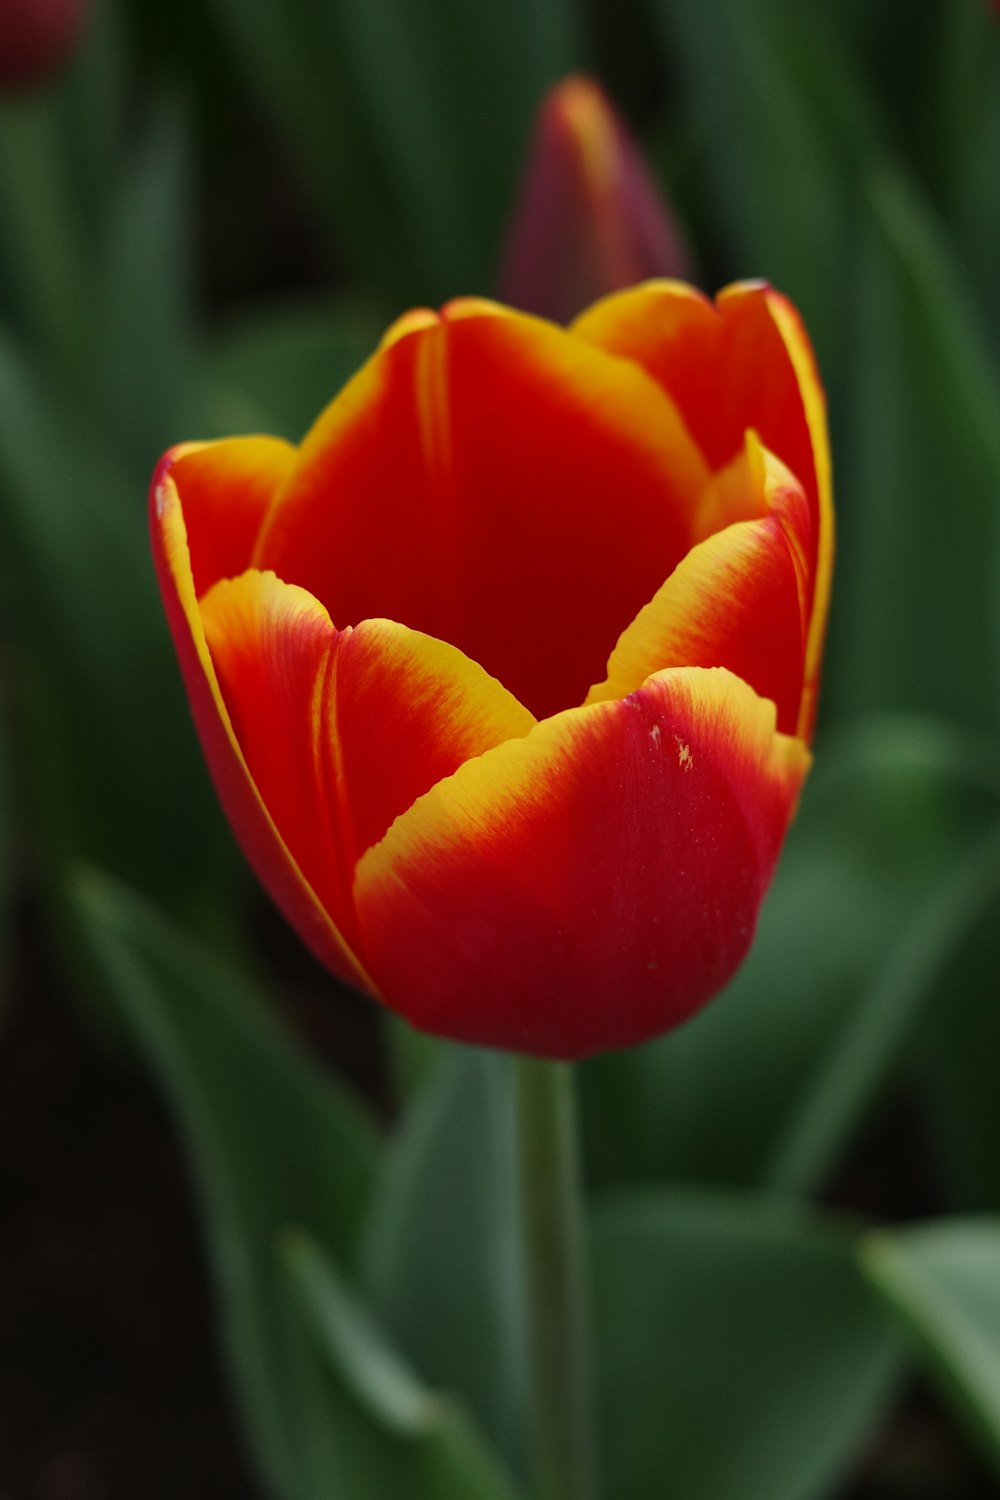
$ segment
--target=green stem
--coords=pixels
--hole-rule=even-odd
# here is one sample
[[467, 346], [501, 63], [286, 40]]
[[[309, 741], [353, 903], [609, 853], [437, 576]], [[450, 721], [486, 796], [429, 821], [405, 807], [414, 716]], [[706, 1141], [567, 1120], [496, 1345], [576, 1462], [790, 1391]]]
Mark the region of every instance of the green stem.
[[529, 1344], [532, 1369], [532, 1413], [537, 1500], [595, 1500], [597, 1491], [594, 1464], [590, 1350], [585, 1288], [582, 1209], [571, 1066], [521, 1057], [516, 1060], [518, 1163], [523, 1232]]

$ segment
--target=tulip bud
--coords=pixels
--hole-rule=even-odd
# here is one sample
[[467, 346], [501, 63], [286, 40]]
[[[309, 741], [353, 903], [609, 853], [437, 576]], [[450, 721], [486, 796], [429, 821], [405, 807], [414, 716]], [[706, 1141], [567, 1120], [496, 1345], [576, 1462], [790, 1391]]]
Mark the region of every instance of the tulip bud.
[[67, 60], [79, 36], [85, 14], [85, 0], [0, 0], [0, 88], [28, 87], [42, 82]]
[[571, 76], [551, 90], [540, 107], [527, 168], [507, 244], [500, 281], [504, 301], [563, 323], [601, 296], [653, 277], [684, 277], [688, 266], [681, 235], [633, 140], [600, 87], [587, 77]]

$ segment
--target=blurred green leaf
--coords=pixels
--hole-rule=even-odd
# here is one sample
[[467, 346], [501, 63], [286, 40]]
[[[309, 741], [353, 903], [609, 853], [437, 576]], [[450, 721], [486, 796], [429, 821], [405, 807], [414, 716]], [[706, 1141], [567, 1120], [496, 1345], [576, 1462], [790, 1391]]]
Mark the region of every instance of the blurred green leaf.
[[950, 147], [942, 172], [946, 191], [945, 211], [960, 248], [962, 263], [973, 278], [980, 305], [986, 310], [994, 351], [1000, 343], [1000, 279], [997, 275], [996, 247], [1000, 240], [1000, 194], [996, 189], [996, 164], [1000, 156], [1000, 29], [995, 12], [979, 0], [963, 0], [956, 6], [949, 0], [940, 7], [946, 18], [958, 10], [964, 22], [958, 31], [957, 53], [947, 74], [950, 87], [944, 92], [936, 122]]
[[0, 315], [23, 335], [38, 343], [59, 375], [81, 374], [89, 330], [90, 299], [87, 292], [93, 271], [93, 254], [80, 221], [72, 185], [71, 170], [55, 101], [47, 95], [0, 99], [0, 303]]
[[995, 819], [991, 828], [920, 903], [897, 946], [876, 974], [863, 1006], [835, 1043], [771, 1161], [768, 1179], [776, 1188], [800, 1192], [825, 1178], [835, 1164], [835, 1147], [846, 1139], [886, 1073], [898, 1059], [902, 1043], [917, 1013], [965, 943], [970, 929], [994, 901], [1000, 882], [1000, 819]]
[[60, 399], [40, 370], [0, 332], [0, 515], [6, 544], [0, 563], [0, 607], [30, 742], [26, 764], [51, 862], [86, 857], [109, 864], [178, 906], [192, 898], [217, 873], [230, 848], [200, 760], [162, 614], [148, 549], [142, 489], [135, 489], [74, 404]]
[[306, 0], [276, 7], [270, 0], [204, 0], [206, 11], [220, 29], [236, 60], [241, 64], [253, 93], [284, 133], [293, 150], [302, 185], [326, 213], [330, 223], [342, 231], [360, 263], [384, 275], [392, 267], [403, 232], [396, 203], [383, 189], [379, 164], [358, 103], [358, 84], [347, 52], [332, 52], [325, 44], [323, 7]]
[[846, 1233], [784, 1206], [749, 1197], [651, 1190], [609, 1199], [595, 1216], [593, 1266], [607, 1493], [619, 1500], [648, 1500], [665, 1488], [687, 1500], [806, 1500], [827, 1495], [848, 1468], [891, 1399], [900, 1365], [898, 1342], [854, 1262]]
[[601, 1179], [662, 1176], [767, 1184], [787, 1192], [814, 1191], [833, 1169], [890, 1068], [897, 1064], [920, 1005], [992, 890], [1000, 846], [998, 785], [990, 748], [928, 723], [890, 722], [867, 728], [822, 751], [762, 916], [751, 956], [725, 992], [681, 1030], [645, 1048], [593, 1061], [582, 1072], [590, 1159]]
[[210, 434], [226, 435], [238, 431], [269, 431], [298, 443], [338, 390], [373, 352], [383, 331], [382, 321], [362, 308], [327, 301], [255, 312], [232, 323], [215, 341], [204, 370], [202, 406]]
[[1000, 1210], [1000, 1101], [997, 1090], [997, 1061], [1000, 1056], [1000, 1007], [997, 1003], [997, 975], [1000, 950], [1000, 858], [995, 864], [993, 887], [974, 919], [970, 936], [955, 955], [935, 987], [913, 1047], [913, 1061], [935, 1164], [943, 1168], [958, 1207], [963, 1210]]
[[194, 349], [191, 254], [192, 226], [187, 118], [176, 103], [163, 102], [152, 113], [116, 182], [102, 238], [101, 270], [96, 299], [94, 377], [101, 396], [101, 415], [115, 447], [132, 462], [138, 482], [146, 482], [165, 447], [183, 437], [192, 415], [190, 408]]
[[872, 183], [864, 250], [851, 303], [851, 390], [845, 399], [840, 448], [840, 492], [843, 496], [840, 574], [836, 590], [828, 687], [841, 711], [890, 707], [934, 711], [995, 732], [1000, 713], [1000, 614], [996, 602], [1000, 557], [1000, 385], [975, 310], [968, 304], [959, 270], [931, 219], [900, 181], [886, 177]]
[[115, 5], [104, 3], [92, 6], [77, 49], [61, 76], [42, 90], [4, 96], [0, 106], [0, 314], [50, 358], [54, 377], [74, 381], [79, 396], [90, 397], [94, 376], [95, 287], [99, 272], [99, 246], [117, 173], [115, 167], [125, 123], [127, 83], [123, 40]]
[[351, 1095], [307, 1064], [268, 1016], [256, 994], [149, 905], [103, 876], [88, 873], [77, 880], [73, 891], [82, 932], [98, 972], [123, 1013], [178, 1118], [195, 1169], [214, 1258], [232, 1378], [257, 1456], [275, 1491], [287, 1500], [302, 1500], [295, 1483], [301, 1414], [286, 1381], [287, 1307], [275, 1242], [289, 1227], [301, 1227], [345, 1267], [355, 1263], [361, 1225], [375, 1169], [376, 1137], [371, 1120]]
[[243, 61], [253, 88], [284, 129], [305, 172], [305, 184], [359, 269], [403, 300], [441, 300], [460, 292], [489, 291], [503, 220], [537, 100], [544, 87], [578, 64], [576, 8], [567, 0], [513, 0], [501, 10], [452, 0], [330, 0], [289, 0], [281, 8], [262, 0], [206, 0]]
[[707, 184], [717, 234], [712, 235], [722, 278], [757, 276], [770, 280], [794, 299], [804, 316], [828, 382], [839, 356], [857, 161], [882, 151], [877, 128], [870, 116], [864, 79], [856, 74], [852, 58], [815, 7], [802, 16], [786, 5], [777, 18], [772, 0], [700, 0], [649, 0], [666, 63], [674, 65], [684, 97], [687, 121], [701, 143], [695, 172]]
[[313, 1241], [298, 1233], [287, 1236], [283, 1260], [302, 1331], [300, 1378], [313, 1387], [311, 1404], [317, 1418], [307, 1436], [305, 1495], [321, 1500], [334, 1496], [341, 1500], [378, 1500], [391, 1495], [407, 1496], [407, 1500], [515, 1500], [515, 1486], [457, 1402], [428, 1390], [401, 1359], [375, 1325], [370, 1314]]
[[451, 1049], [451, 1044], [417, 1030], [400, 1017], [387, 1014], [385, 1019], [391, 1076], [395, 1095], [403, 1110], [408, 1110], [430, 1082], [432, 1074], [443, 1065], [443, 1060]]
[[451, 1046], [445, 1050], [399, 1127], [373, 1195], [365, 1253], [367, 1288], [375, 1311], [400, 1347], [433, 1385], [461, 1390], [486, 1432], [518, 1473], [524, 1468], [526, 1434], [522, 1395], [526, 1386], [520, 1239], [515, 1152], [513, 1081], [508, 1057]]
[[887, 108], [897, 117], [895, 137], [899, 152], [957, 242], [962, 275], [971, 281], [991, 317], [993, 336], [1000, 334], [1000, 294], [997, 286], [995, 249], [1000, 233], [1000, 196], [996, 191], [996, 165], [1000, 152], [1000, 31], [990, 0], [925, 0], [905, 11], [905, 38], [901, 36], [902, 13], [895, 7], [868, 7], [870, 34], [862, 40]]
[[932, 1376], [980, 1445], [996, 1471], [1000, 1474], [1000, 1218], [985, 1218], [977, 1220], [953, 1220], [871, 1235], [863, 1244], [861, 1260], [871, 1279], [900, 1318]]
[[63, 152], [68, 165], [69, 185], [90, 244], [98, 244], [118, 177], [110, 168], [117, 160], [130, 126], [132, 57], [129, 48], [130, 38], [121, 0], [92, 0], [77, 47], [52, 101], [59, 117]]

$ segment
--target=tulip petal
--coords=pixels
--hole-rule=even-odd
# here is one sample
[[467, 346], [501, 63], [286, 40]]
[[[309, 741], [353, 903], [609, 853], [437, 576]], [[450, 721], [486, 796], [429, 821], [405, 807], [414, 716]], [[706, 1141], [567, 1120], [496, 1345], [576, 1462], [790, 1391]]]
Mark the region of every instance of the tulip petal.
[[801, 741], [775, 733], [775, 708], [727, 671], [684, 669], [657, 674], [627, 698], [565, 712], [470, 762], [415, 803], [360, 860], [354, 884], [359, 930], [385, 1000], [422, 1029], [474, 1042], [566, 1058], [638, 1043], [682, 1021], [723, 984], [743, 957], [810, 757]]
[[169, 624], [202, 746], [220, 799], [247, 858], [283, 914], [317, 956], [336, 975], [375, 996], [379, 993], [355, 952], [324, 909], [283, 840], [249, 772], [224, 700], [206, 639], [195, 591], [184, 515], [171, 455], [167, 454], [157, 470], [151, 494], [151, 526], [153, 554]]
[[714, 471], [724, 466], [742, 446], [746, 429], [754, 429], [764, 446], [779, 457], [801, 483], [815, 515], [807, 570], [813, 580], [802, 725], [811, 734], [828, 606], [833, 557], [833, 510], [825, 401], [812, 350], [797, 313], [787, 299], [764, 284], [744, 283], [728, 287], [713, 303], [692, 288], [677, 282], [653, 282], [606, 298], [580, 316], [572, 326], [573, 334], [610, 352], [636, 360], [670, 394]]
[[392, 330], [378, 353], [338, 397], [303, 443], [297, 472], [275, 502], [262, 530], [252, 564], [308, 589], [341, 625], [384, 616], [454, 644], [493, 675], [539, 718], [580, 701], [605, 665], [609, 648], [690, 545], [690, 517], [709, 475], [671, 400], [645, 372], [542, 321], [466, 299], [431, 322], [423, 310]]
[[464, 762], [512, 736], [524, 735], [536, 721], [503, 688], [453, 647], [386, 620], [371, 620], [344, 631], [336, 630], [325, 609], [309, 592], [252, 570], [237, 579], [220, 581], [200, 604], [206, 637], [233, 729], [254, 784], [294, 860], [341, 931], [352, 941], [354, 924], [351, 884], [356, 857], [383, 836], [394, 818]]
[[196, 595], [200, 597], [218, 578], [237, 576], [248, 567], [262, 521], [275, 496], [290, 475], [296, 459], [296, 448], [279, 438], [256, 436], [177, 446], [166, 456], [182, 498]]
[[714, 523], [722, 513], [757, 517], [730, 521], [693, 548], [622, 635], [610, 657], [606, 681], [590, 689], [589, 703], [624, 697], [665, 667], [725, 667], [776, 704], [778, 730], [796, 734], [802, 711], [802, 689], [809, 602], [803, 550], [810, 533], [808, 504], [796, 479], [749, 435], [746, 453], [720, 473], [717, 493], [706, 502]]
[[[763, 444], [791, 468], [811, 496], [816, 494], [817, 475], [811, 424], [817, 412], [807, 411], [800, 379], [802, 368], [791, 355], [785, 337], [786, 300], [765, 285], [741, 284], [724, 291], [714, 303], [692, 288], [679, 282], [655, 281], [604, 298], [574, 321], [572, 332], [578, 337], [641, 365], [672, 396], [713, 471], [722, 467], [741, 449], [747, 427], [756, 430]], [[808, 384], [818, 392], [818, 380], [813, 371]]]
[[826, 403], [813, 351], [797, 310], [786, 298], [772, 292], [770, 305], [773, 318], [781, 334], [798, 379], [812, 442], [816, 473], [818, 514], [816, 532], [815, 575], [812, 618], [807, 642], [803, 707], [802, 733], [810, 737], [815, 719], [820, 673], [832, 582], [835, 544], [831, 462], [827, 432]]

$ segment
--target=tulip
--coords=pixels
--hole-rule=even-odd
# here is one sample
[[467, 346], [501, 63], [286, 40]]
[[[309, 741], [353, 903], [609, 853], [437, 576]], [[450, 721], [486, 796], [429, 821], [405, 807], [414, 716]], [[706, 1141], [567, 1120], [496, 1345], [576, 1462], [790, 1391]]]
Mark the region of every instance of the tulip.
[[85, 0], [0, 0], [0, 87], [24, 87], [43, 82], [67, 60], [77, 42], [84, 20]]
[[500, 277], [501, 296], [514, 306], [566, 322], [600, 296], [653, 277], [686, 275], [687, 257], [680, 232], [635, 143], [598, 84], [585, 77], [572, 76], [550, 90], [539, 111], [523, 184], [513, 217]]
[[333, 972], [430, 1033], [563, 1060], [641, 1042], [685, 1020], [726, 982], [743, 958], [807, 769], [833, 550], [825, 407], [809, 344], [793, 307], [763, 284], [732, 286], [714, 304], [681, 283], [660, 282], [607, 297], [567, 329], [471, 298], [404, 316], [297, 447], [263, 435], [179, 446], [162, 459], [151, 490], [152, 535], [161, 588], [201, 740], [222, 801], [249, 860], [298, 932]]

